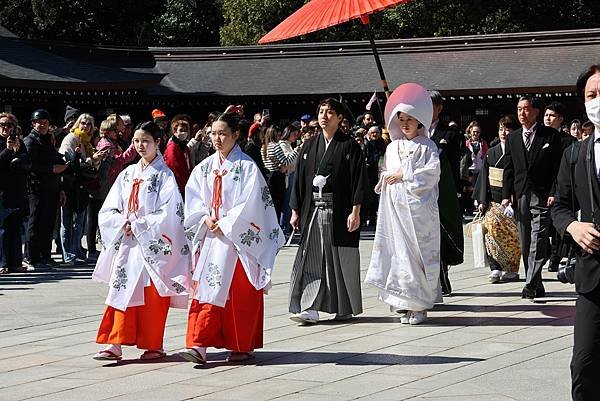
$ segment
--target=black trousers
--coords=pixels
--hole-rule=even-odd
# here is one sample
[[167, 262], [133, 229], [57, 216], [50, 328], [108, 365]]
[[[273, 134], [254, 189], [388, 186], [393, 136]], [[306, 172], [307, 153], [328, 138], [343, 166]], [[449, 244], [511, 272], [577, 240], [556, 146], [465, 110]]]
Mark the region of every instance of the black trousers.
[[516, 215], [518, 226], [522, 256], [526, 274], [526, 287], [533, 289], [543, 289], [542, 276], [542, 268], [548, 260], [549, 254], [550, 209], [546, 205], [547, 199], [541, 199], [533, 193], [524, 194], [518, 199], [517, 206]]
[[267, 181], [269, 190], [273, 201], [278, 221], [279, 221], [283, 207], [283, 203], [285, 196], [286, 189], [285, 180], [285, 174], [278, 171], [276, 171], [271, 173], [271, 174]]
[[561, 240], [562, 240], [551, 221], [550, 220], [549, 235], [551, 245], [550, 252], [550, 264], [558, 265], [561, 261], [562, 257], [560, 253]]
[[59, 197], [59, 190], [43, 190], [39, 192], [30, 194], [29, 200], [30, 212], [28, 227], [29, 237], [28, 248], [30, 263], [37, 263], [42, 260], [51, 259], [51, 250], [53, 234], [56, 220]]
[[96, 246], [96, 234], [98, 227], [98, 215], [104, 201], [103, 199], [90, 198], [87, 208], [86, 223], [86, 234], [87, 249], [88, 253], [97, 251]]
[[23, 257], [22, 252], [22, 232], [23, 218], [20, 211], [15, 211], [5, 218], [3, 226], [4, 233], [2, 237], [2, 245], [5, 256], [6, 266], [11, 271], [22, 267], [22, 261]]
[[599, 378], [600, 366], [600, 290], [598, 288], [591, 293], [587, 294], [580, 294], [576, 303], [576, 320], [574, 328], [574, 343], [573, 354], [571, 364], [572, 388], [572, 399], [575, 401], [594, 401], [599, 399], [600, 395], [600, 382]]
[[452, 287], [449, 278], [448, 270], [449, 272], [449, 267], [445, 262], [441, 261], [440, 266], [440, 282], [443, 296], [444, 295], [451, 295], [452, 291]]

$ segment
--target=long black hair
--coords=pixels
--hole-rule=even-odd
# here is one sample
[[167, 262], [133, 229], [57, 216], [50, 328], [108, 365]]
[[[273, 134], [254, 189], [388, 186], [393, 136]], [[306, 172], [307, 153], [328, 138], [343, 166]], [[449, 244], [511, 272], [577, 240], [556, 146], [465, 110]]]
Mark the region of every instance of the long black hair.
[[221, 113], [223, 114], [219, 115], [215, 121], [221, 121], [226, 123], [232, 131], [234, 133], [239, 131], [239, 125], [240, 119], [239, 114], [235, 113]]
[[149, 134], [153, 137], [153, 139], [157, 140], [162, 138], [163, 133], [161, 129], [157, 124], [152, 121], [147, 121], [141, 123], [136, 126], [135, 130], [141, 130]]

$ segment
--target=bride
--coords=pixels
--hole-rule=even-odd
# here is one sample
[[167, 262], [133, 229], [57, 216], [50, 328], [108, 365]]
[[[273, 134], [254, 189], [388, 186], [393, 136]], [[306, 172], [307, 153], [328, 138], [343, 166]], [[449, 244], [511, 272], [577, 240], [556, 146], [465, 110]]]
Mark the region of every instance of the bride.
[[440, 165], [436, 144], [422, 133], [427, 132], [432, 119], [432, 104], [429, 93], [422, 86], [412, 83], [406, 83], [397, 88], [388, 101], [385, 111], [385, 117], [390, 135], [393, 140], [387, 147], [381, 176], [375, 190], [380, 196], [379, 211], [372, 255], [365, 282], [379, 289], [379, 299], [390, 306], [390, 310], [400, 313], [402, 323], [420, 324], [427, 318], [427, 312], [439, 297], [440, 233], [438, 203], [438, 183], [440, 175]]

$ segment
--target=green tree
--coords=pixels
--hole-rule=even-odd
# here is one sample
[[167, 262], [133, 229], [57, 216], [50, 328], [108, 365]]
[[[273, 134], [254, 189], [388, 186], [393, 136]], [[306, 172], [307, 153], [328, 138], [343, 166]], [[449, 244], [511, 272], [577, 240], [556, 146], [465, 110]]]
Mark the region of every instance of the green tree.
[[245, 45], [256, 44], [261, 37], [287, 17], [295, 10], [304, 4], [304, 0], [223, 0], [223, 8], [224, 24], [220, 31], [221, 45], [225, 46], [232, 45]]
[[[229, 45], [251, 45], [304, 4], [306, 0], [51, 0], [0, 0], [0, 24], [21, 37], [32, 39], [61, 40], [82, 43], [133, 46], [196, 46]], [[436, 0], [413, 0], [406, 3], [373, 15], [371, 19], [376, 38], [382, 39], [445, 36], [600, 27], [600, 21], [596, 17], [600, 11], [600, 0], [531, 0], [525, 1], [503, 0], [464, 0], [458, 1]], [[367, 39], [363, 27], [355, 20], [301, 37], [291, 39], [287, 42], [308, 42], [362, 40]]]
[[[600, 2], [596, 0], [529, 0], [525, 2], [516, 2], [512, 0], [490, 0], [486, 1], [474, 0], [451, 1], [443, 0], [413, 0], [371, 16], [371, 22], [377, 39], [384, 39], [447, 36], [569, 29], [600, 27], [600, 21], [594, 18], [600, 10]], [[221, 31], [221, 43], [229, 45], [255, 44], [259, 38], [288, 16], [301, 5], [294, 1], [258, 0], [225, 0], [226, 17], [225, 25]], [[358, 21], [353, 21], [294, 39], [289, 42], [365, 40], [366, 34]], [[255, 9], [260, 4], [260, 11]]]
[[136, 0], [132, 1], [106, 0], [101, 1], [93, 0], [0, 0], [0, 6], [3, 11], [0, 15], [0, 23], [19, 36], [30, 39], [40, 39], [66, 41], [96, 44], [110, 44], [132, 46], [139, 46], [153, 44], [155, 35], [152, 21], [158, 13], [162, 12], [164, 4], [163, 0]]
[[220, 39], [219, 30], [223, 22], [222, 13], [222, 0], [167, 0], [164, 11], [162, 14], [155, 18], [154, 23], [157, 35], [157, 44], [163, 46], [218, 46]]

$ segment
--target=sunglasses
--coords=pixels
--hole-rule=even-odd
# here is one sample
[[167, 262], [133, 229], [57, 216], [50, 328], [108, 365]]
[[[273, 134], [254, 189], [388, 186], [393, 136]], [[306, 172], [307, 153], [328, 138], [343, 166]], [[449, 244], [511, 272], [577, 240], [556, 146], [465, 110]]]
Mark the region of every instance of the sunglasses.
[[13, 124], [11, 123], [0, 123], [0, 127], [6, 128], [10, 128], [13, 127]]

